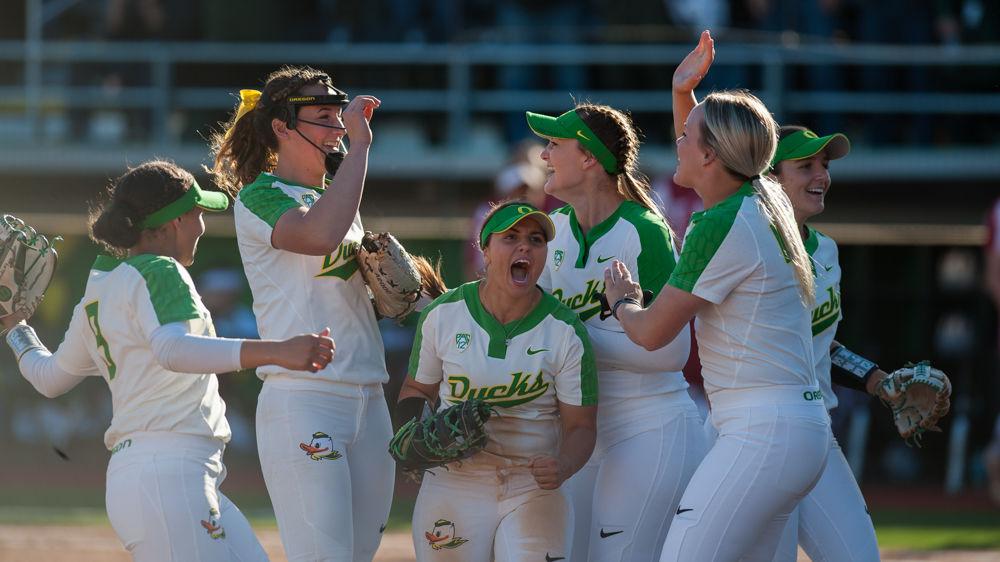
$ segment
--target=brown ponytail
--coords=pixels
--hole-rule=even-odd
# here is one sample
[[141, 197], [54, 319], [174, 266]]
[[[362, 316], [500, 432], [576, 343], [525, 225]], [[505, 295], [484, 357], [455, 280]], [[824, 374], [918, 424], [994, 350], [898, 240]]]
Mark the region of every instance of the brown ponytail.
[[253, 182], [260, 173], [273, 171], [277, 164], [278, 142], [271, 125], [273, 118], [287, 122], [290, 118], [287, 97], [300, 92], [304, 87], [318, 84], [333, 88], [332, 79], [325, 72], [308, 67], [285, 66], [268, 76], [256, 106], [237, 120], [236, 110], [228, 122], [223, 123], [210, 137], [210, 148], [214, 162], [212, 168], [208, 170], [220, 188], [235, 197], [243, 186]]

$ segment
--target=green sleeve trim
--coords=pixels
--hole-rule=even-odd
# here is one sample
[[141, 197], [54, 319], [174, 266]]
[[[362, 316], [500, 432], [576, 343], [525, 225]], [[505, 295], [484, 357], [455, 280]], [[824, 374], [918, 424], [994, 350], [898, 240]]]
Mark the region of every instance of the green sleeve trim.
[[745, 186], [731, 196], [707, 210], [694, 213], [691, 218], [691, 225], [684, 242], [680, 257], [668, 281], [670, 286], [692, 293], [700, 277], [730, 232], [745, 198], [752, 194], [752, 188], [748, 191]]
[[417, 321], [417, 325], [408, 365], [408, 373], [411, 378], [415, 378], [419, 368], [420, 353], [422, 345], [423, 333], [423, 328], [427, 317], [433, 309], [442, 304], [463, 300], [466, 284], [453, 289], [439, 296], [424, 308], [421, 312]]
[[198, 296], [194, 288], [180, 273], [182, 266], [172, 258], [148, 254], [128, 258], [125, 262], [137, 270], [144, 279], [159, 324], [164, 325], [175, 322], [201, 318], [201, 312], [197, 306]]
[[621, 216], [634, 227], [639, 237], [640, 251], [637, 261], [639, 283], [643, 289], [650, 290], [655, 298], [670, 277], [676, 265], [673, 242], [669, 229], [663, 219], [635, 202], [627, 201], [623, 203], [624, 211]]
[[102, 254], [97, 256], [94, 263], [90, 269], [105, 272], [110, 272], [123, 262], [122, 260], [111, 256]]
[[581, 405], [586, 406], [597, 405], [598, 379], [595, 359], [592, 346], [586, 329], [577, 314], [550, 295], [546, 295], [557, 303], [551, 313], [552, 317], [569, 325], [573, 328], [575, 334], [582, 344], [583, 352], [580, 363], [581, 391]]
[[279, 188], [273, 187], [274, 177], [262, 175], [252, 184], [239, 192], [239, 199], [247, 209], [267, 224], [273, 229], [281, 216], [290, 209], [302, 207], [301, 203], [285, 193]]

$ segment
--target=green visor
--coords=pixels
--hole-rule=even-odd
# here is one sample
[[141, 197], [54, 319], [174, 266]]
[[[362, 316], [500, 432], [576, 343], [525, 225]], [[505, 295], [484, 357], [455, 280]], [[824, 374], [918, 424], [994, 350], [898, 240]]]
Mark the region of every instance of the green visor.
[[838, 133], [826, 136], [820, 137], [810, 130], [804, 130], [792, 133], [779, 141], [776, 152], [771, 164], [772, 168], [780, 162], [787, 160], [797, 160], [811, 157], [825, 149], [830, 160], [842, 158], [850, 152], [850, 142], [844, 134]]
[[553, 117], [541, 114], [526, 112], [527, 123], [535, 134], [544, 138], [567, 139], [575, 139], [596, 157], [606, 171], [611, 174], [618, 173], [618, 164], [614, 155], [592, 131], [580, 117], [575, 110], [570, 110], [557, 117]]
[[229, 202], [225, 193], [214, 191], [202, 191], [196, 181], [192, 185], [181, 197], [162, 208], [147, 216], [140, 226], [144, 229], [152, 229], [157, 228], [197, 207], [210, 212], [217, 212], [227, 210]]
[[480, 247], [485, 247], [490, 234], [504, 232], [511, 228], [524, 219], [535, 216], [545, 233], [547, 241], [551, 241], [555, 234], [555, 227], [548, 215], [528, 203], [510, 203], [503, 206], [492, 215], [482, 228], [480, 235]]

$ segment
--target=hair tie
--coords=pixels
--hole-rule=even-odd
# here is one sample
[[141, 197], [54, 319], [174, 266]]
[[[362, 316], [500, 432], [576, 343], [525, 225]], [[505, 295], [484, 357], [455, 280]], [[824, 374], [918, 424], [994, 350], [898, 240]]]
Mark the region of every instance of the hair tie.
[[761, 178], [762, 177], [758, 174], [748, 178], [748, 181], [752, 182], [756, 180], [760, 180]]
[[245, 114], [256, 108], [261, 96], [261, 92], [257, 90], [248, 89], [240, 90], [240, 104], [238, 108], [236, 116], [234, 120], [234, 124], [240, 120]]

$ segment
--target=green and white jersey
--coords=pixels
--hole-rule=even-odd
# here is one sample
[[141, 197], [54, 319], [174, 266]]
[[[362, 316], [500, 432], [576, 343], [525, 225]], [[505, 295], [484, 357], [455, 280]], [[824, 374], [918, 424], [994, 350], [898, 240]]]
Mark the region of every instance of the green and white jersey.
[[189, 333], [201, 336], [215, 336], [210, 314], [202, 302], [186, 269], [172, 258], [145, 254], [123, 260], [100, 255], [92, 266], [84, 296], [75, 308], [63, 342], [54, 356], [59, 367], [70, 374], [93, 373], [95, 366], [110, 386], [114, 415], [103, 441], [109, 450], [123, 437], [135, 432], [169, 432], [216, 438], [227, 442], [231, 434], [225, 415], [225, 405], [219, 394], [216, 374], [191, 374], [168, 371], [159, 364], [151, 348], [151, 336], [158, 327], [177, 322], [187, 322]]
[[615, 317], [599, 320], [600, 304], [597, 294], [604, 291], [604, 273], [615, 258], [621, 261], [638, 277], [640, 285], [658, 295], [675, 267], [675, 253], [669, 230], [662, 218], [635, 202], [624, 200], [613, 214], [584, 234], [572, 207], [567, 205], [550, 214], [556, 229], [555, 237], [548, 245], [548, 259], [538, 284], [577, 313], [586, 326], [594, 348], [602, 399], [632, 398], [666, 393], [684, 389], [688, 386], [681, 372], [690, 352], [690, 338], [685, 332], [664, 348], [648, 351], [631, 341]]
[[832, 389], [831, 380], [831, 369], [830, 346], [835, 337], [838, 325], [842, 319], [840, 289], [841, 273], [838, 248], [834, 240], [807, 226], [808, 237], [805, 241], [805, 247], [812, 260], [815, 272], [816, 296], [811, 318], [814, 353], [816, 364], [815, 370], [819, 385], [822, 392], [826, 408], [830, 411], [837, 406], [838, 400]]
[[751, 185], [747, 182], [737, 192], [709, 209], [692, 215], [679, 260], [668, 282], [672, 286], [691, 293], [710, 302], [697, 314], [696, 329], [705, 387], [708, 394], [727, 389], [747, 389], [785, 385], [817, 385], [809, 312], [801, 301], [793, 266], [786, 258], [777, 236], [763, 211]]
[[246, 275], [253, 294], [253, 306], [261, 339], [284, 339], [308, 332], [317, 333], [329, 326], [337, 348], [334, 359], [323, 369], [315, 373], [304, 371], [291, 372], [279, 366], [266, 366], [257, 369], [259, 377], [280, 373], [304, 379], [362, 384], [384, 383], [388, 381], [381, 338], [367, 288], [359, 272], [355, 254], [364, 233], [360, 218], [356, 216], [346, 236], [334, 253], [323, 256], [310, 256], [277, 249], [271, 245], [272, 231], [281, 215], [294, 208], [309, 207], [324, 194], [324, 189], [299, 185], [263, 172], [255, 182], [242, 189], [234, 206], [237, 239]]
[[544, 293], [538, 305], [525, 318], [503, 325], [484, 309], [479, 296], [480, 281], [460, 285], [436, 299], [421, 314], [409, 364], [409, 374], [422, 384], [439, 384], [441, 409], [473, 397], [490, 401], [499, 411], [487, 424], [488, 442], [485, 450], [500, 456], [521, 460], [540, 454], [553, 454], [558, 448], [561, 430], [557, 402], [576, 406], [597, 404], [597, 380], [593, 353], [586, 331], [576, 315], [549, 294]]

